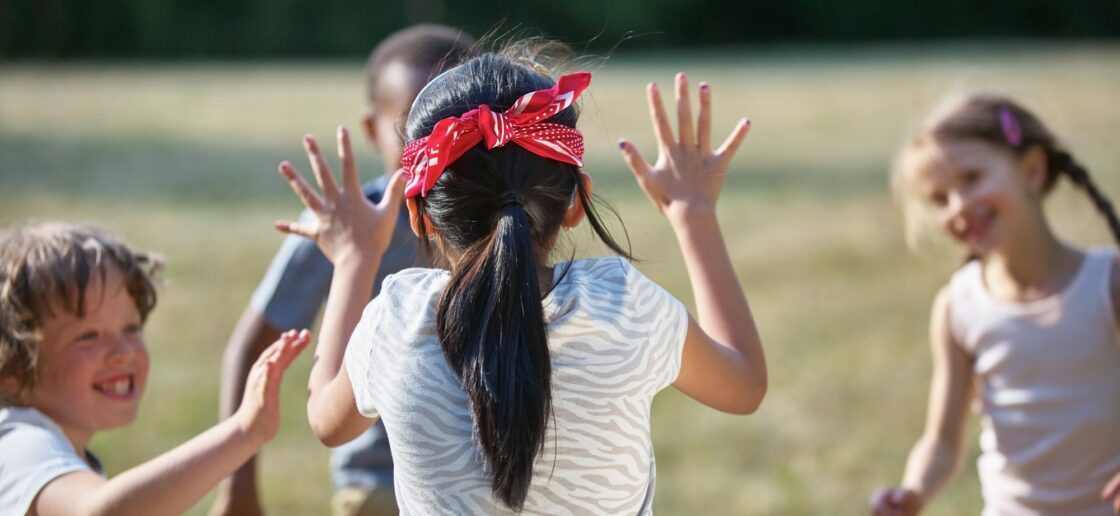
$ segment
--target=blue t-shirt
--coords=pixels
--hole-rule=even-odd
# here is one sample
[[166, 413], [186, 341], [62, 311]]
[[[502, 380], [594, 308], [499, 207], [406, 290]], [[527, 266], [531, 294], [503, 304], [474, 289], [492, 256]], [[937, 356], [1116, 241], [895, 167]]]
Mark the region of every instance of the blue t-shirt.
[[[290, 234], [285, 240], [251, 299], [251, 306], [273, 326], [282, 331], [310, 326], [321, 308], [328, 293], [333, 267], [314, 243], [308, 239]], [[334, 487], [389, 488], [393, 486], [392, 462], [389, 443], [382, 422], [379, 421], [355, 440], [332, 449], [330, 462]], [[377, 296], [383, 279], [390, 274], [423, 263], [418, 254], [418, 246], [409, 226], [407, 214], [402, 212], [389, 247], [382, 258], [372, 294]], [[388, 176], [383, 176], [365, 184], [363, 190], [367, 198], [374, 202], [380, 201], [388, 182]], [[309, 220], [312, 216], [308, 210], [301, 215], [301, 220]]]

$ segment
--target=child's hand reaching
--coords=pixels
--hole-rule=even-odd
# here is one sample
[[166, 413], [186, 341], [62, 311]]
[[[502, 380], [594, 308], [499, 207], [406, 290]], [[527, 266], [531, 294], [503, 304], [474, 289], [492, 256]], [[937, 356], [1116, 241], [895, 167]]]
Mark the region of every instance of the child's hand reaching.
[[742, 119], [718, 149], [711, 151], [711, 94], [706, 82], [700, 85], [699, 112], [694, 133], [687, 78], [682, 72], [676, 76], [675, 92], [678, 122], [678, 138], [675, 139], [656, 84], [652, 82], [647, 88], [652, 125], [658, 141], [659, 154], [656, 163], [651, 166], [631, 143], [624, 139], [620, 141], [624, 159], [646, 194], [660, 211], [671, 218], [697, 209], [713, 211], [720, 192], [729, 162], [748, 132], [751, 123], [746, 119]]
[[284, 373], [295, 358], [310, 343], [310, 333], [306, 330], [298, 331], [292, 330], [282, 334], [280, 338], [262, 353], [250, 370], [246, 382], [244, 394], [239, 408], [234, 415], [241, 430], [262, 444], [271, 440], [277, 434], [279, 423], [279, 389]]
[[379, 257], [388, 248], [403, 199], [404, 175], [400, 170], [392, 177], [381, 201], [375, 205], [364, 196], [358, 177], [347, 130], [341, 126], [338, 131], [338, 152], [342, 165], [342, 189], [338, 186], [314, 138], [309, 135], [304, 137], [304, 145], [322, 196], [316, 193], [288, 162], [281, 163], [279, 170], [305, 205], [314, 215], [315, 220], [309, 223], [277, 222], [275, 228], [286, 233], [293, 233], [312, 239], [331, 262], [337, 265], [340, 260], [374, 253]]
[[874, 516], [910, 516], [919, 514], [923, 505], [922, 497], [913, 490], [900, 487], [882, 488], [874, 494], [870, 501], [870, 513]]

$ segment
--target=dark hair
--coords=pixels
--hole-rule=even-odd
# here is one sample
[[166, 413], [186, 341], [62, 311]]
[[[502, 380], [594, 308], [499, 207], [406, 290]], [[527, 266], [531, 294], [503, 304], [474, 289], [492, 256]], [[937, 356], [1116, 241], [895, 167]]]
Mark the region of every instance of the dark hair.
[[125, 245], [104, 231], [93, 226], [47, 223], [11, 228], [0, 242], [0, 378], [12, 388], [0, 389], [0, 405], [17, 403], [20, 393], [35, 386], [43, 323], [59, 309], [83, 318], [86, 312], [86, 291], [97, 277], [103, 283], [111, 266], [122, 273], [125, 286], [143, 321], [156, 304], [156, 293], [151, 278], [160, 264], [159, 260], [132, 251]]
[[[1044, 185], [1044, 193], [1050, 192], [1061, 175], [1085, 192], [1107, 222], [1114, 238], [1120, 243], [1120, 221], [1110, 201], [1091, 178], [1087, 169], [1075, 159], [1038, 117], [1010, 98], [1001, 94], [979, 92], [968, 94], [938, 110], [903, 150], [894, 169], [895, 197], [904, 197], [903, 178], [907, 168], [905, 158], [909, 152], [930, 141], [978, 140], [1010, 151], [1018, 157], [1038, 145], [1047, 156], [1047, 175]], [[1019, 130], [1018, 141], [1010, 142], [1004, 123], [1016, 124]], [[914, 242], [912, 221], [908, 220], [908, 241]]]
[[371, 103], [375, 100], [380, 77], [385, 67], [394, 62], [399, 62], [409, 67], [418, 69], [427, 76], [425, 82], [446, 69], [460, 63], [468, 57], [474, 54], [475, 39], [463, 31], [442, 25], [428, 24], [418, 24], [391, 34], [373, 49], [368, 57], [365, 69], [367, 99]]
[[[491, 473], [493, 495], [512, 509], [521, 510], [527, 496], [536, 457], [543, 448], [546, 427], [551, 415], [551, 364], [537, 268], [547, 257], [572, 198], [584, 208], [590, 225], [601, 240], [616, 253], [629, 257], [602, 225], [577, 167], [540, 157], [512, 143], [489, 151], [481, 143], [453, 162], [424, 197], [416, 198], [420, 212], [427, 216], [444, 249], [458, 255], [448, 284], [437, 303], [437, 330], [444, 356], [458, 375], [469, 398], [474, 417], [475, 435]], [[440, 119], [460, 115], [485, 103], [497, 112], [507, 110], [523, 94], [552, 87], [554, 80], [503, 55], [485, 54], [456, 67], [431, 83], [417, 98], [407, 123], [406, 140], [411, 141], [429, 134]], [[578, 115], [574, 105], [546, 121], [575, 127]], [[421, 234], [428, 233], [421, 216]]]

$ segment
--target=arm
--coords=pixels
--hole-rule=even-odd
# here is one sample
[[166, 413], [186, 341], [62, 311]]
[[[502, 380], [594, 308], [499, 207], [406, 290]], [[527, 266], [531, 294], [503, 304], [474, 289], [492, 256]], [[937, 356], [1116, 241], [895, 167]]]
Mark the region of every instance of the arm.
[[[247, 379], [252, 365], [270, 344], [281, 337], [281, 331], [269, 323], [256, 309], [249, 307], [243, 314], [229, 340], [223, 359], [220, 399], [220, 419], [226, 419], [235, 413], [243, 396]], [[217, 498], [211, 510], [211, 515], [244, 515], [249, 516], [263, 514], [257, 491], [255, 455], [250, 458], [225, 481], [220, 486]]]
[[767, 370], [761, 342], [750, 309], [732, 265], [716, 216], [715, 208], [729, 162], [749, 130], [749, 122], [743, 119], [718, 150], [712, 152], [710, 145], [711, 105], [709, 87], [701, 83], [696, 133], [694, 137], [686, 76], [678, 74], [675, 87], [680, 139], [674, 137], [656, 85], [648, 86], [649, 105], [654, 128], [659, 144], [659, 158], [651, 166], [627, 140], [620, 142], [624, 158], [645, 193], [670, 222], [682, 252], [696, 301], [698, 318], [690, 319], [683, 352], [681, 370], [674, 386], [695, 399], [717, 409], [734, 413], [751, 413], [757, 409], [767, 391]]
[[[1112, 305], [1114, 313], [1114, 322], [1120, 322], [1120, 256], [1113, 262], [1110, 277], [1110, 290]], [[1120, 472], [1117, 472], [1101, 491], [1101, 499], [1104, 501], [1111, 501], [1113, 509], [1116, 514], [1120, 514]]]
[[90, 472], [81, 472], [64, 475], [50, 482], [41, 490], [33, 503], [31, 513], [39, 515], [108, 514], [119, 515], [165, 513], [173, 514], [184, 512], [200, 499], [223, 478], [231, 473], [277, 433], [279, 425], [279, 386], [286, 369], [310, 340], [310, 334], [305, 331], [298, 334], [294, 331], [287, 333], [264, 352], [251, 369], [244, 398], [236, 414], [174, 449], [108, 480]]
[[280, 171], [295, 192], [315, 216], [315, 220], [306, 224], [283, 222], [276, 224], [279, 230], [313, 239], [335, 267], [309, 380], [307, 411], [312, 432], [326, 445], [335, 446], [351, 440], [371, 425], [373, 420], [358, 413], [352, 386], [346, 368], [342, 367], [346, 346], [368, 300], [381, 257], [389, 245], [399, 212], [404, 188], [403, 173], [394, 174], [380, 203], [374, 205], [364, 196], [359, 183], [347, 131], [339, 127], [338, 148], [343, 170], [343, 188], [339, 189], [314, 139], [305, 136], [305, 146], [322, 195], [317, 194], [286, 162], [281, 164]]
[[930, 341], [933, 367], [925, 430], [909, 455], [901, 487], [881, 490], [872, 498], [872, 513], [877, 514], [915, 514], [947, 484], [959, 466], [964, 446], [965, 427], [969, 403], [973, 394], [972, 359], [955, 341], [950, 330], [950, 303], [947, 287], [939, 293], [935, 300], [930, 323]]

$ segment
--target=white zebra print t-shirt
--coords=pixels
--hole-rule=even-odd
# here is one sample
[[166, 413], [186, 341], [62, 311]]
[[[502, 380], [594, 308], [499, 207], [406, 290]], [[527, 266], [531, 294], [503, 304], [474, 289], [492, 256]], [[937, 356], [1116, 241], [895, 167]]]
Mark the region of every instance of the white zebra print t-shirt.
[[[574, 261], [559, 284], [543, 301], [552, 361], [552, 417], [543, 452], [539, 454], [523, 513], [528, 514], [649, 514], [656, 475], [650, 432], [650, 406], [654, 395], [677, 379], [689, 316], [681, 303], [622, 259], [610, 257]], [[491, 482], [472, 436], [472, 414], [458, 378], [445, 360], [435, 331], [435, 304], [450, 275], [444, 270], [410, 269], [386, 278], [379, 296], [369, 303], [347, 347], [345, 362], [360, 413], [383, 418], [391, 444], [396, 495], [402, 514], [505, 514], [511, 511], [491, 495]], [[564, 266], [555, 267], [558, 277]]]

